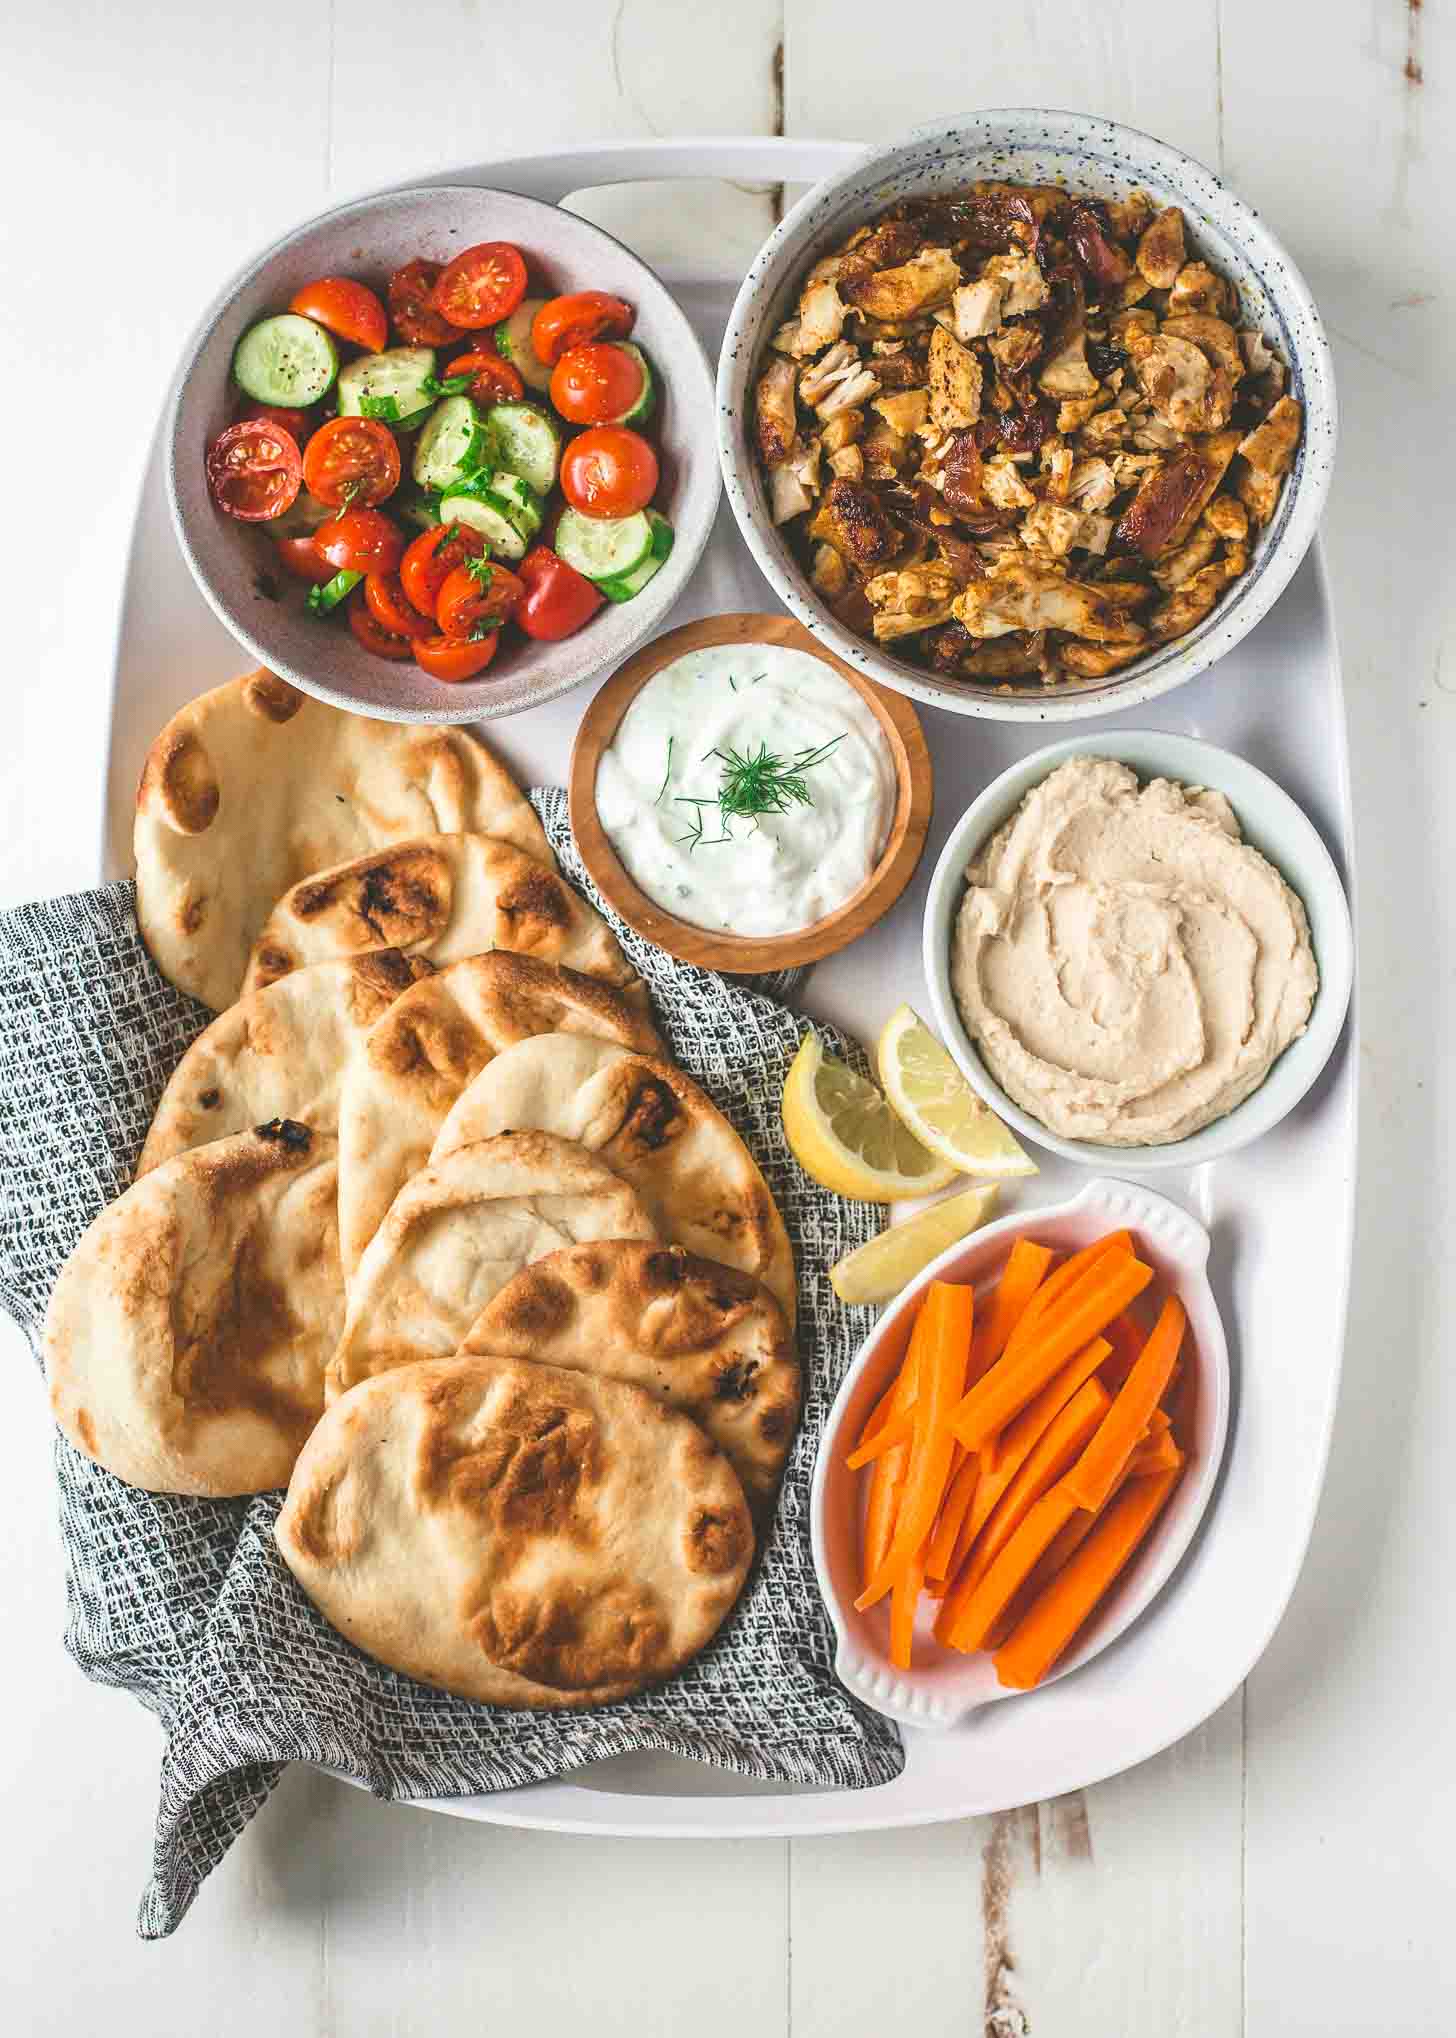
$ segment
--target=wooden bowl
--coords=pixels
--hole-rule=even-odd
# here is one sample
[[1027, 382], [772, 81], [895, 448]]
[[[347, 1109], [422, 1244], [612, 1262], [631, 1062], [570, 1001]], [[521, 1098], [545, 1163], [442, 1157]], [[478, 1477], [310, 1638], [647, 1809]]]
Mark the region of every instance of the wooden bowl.
[[[920, 860], [932, 812], [933, 782], [929, 754], [915, 709], [906, 697], [875, 685], [829, 651], [792, 617], [748, 612], [704, 618], [668, 632], [637, 651], [599, 690], [580, 723], [573, 750], [569, 782], [570, 820], [584, 864], [609, 904], [635, 929], [679, 960], [733, 974], [762, 973], [810, 963], [840, 949], [867, 931], [898, 900]], [[857, 890], [832, 914], [782, 937], [747, 938], [697, 926], [666, 911], [639, 888], [616, 855], [596, 812], [595, 785], [599, 764], [633, 698], [658, 671], [687, 652], [724, 644], [771, 644], [805, 652], [831, 667], [871, 708], [888, 743], [898, 782], [898, 801], [888, 840], [876, 866]]]

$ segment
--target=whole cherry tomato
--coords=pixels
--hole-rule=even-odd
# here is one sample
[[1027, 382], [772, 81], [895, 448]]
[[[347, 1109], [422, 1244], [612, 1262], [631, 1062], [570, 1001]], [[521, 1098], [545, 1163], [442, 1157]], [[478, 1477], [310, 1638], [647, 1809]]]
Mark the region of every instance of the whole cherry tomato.
[[643, 392], [646, 377], [638, 361], [619, 345], [609, 342], [595, 342], [569, 348], [559, 359], [551, 375], [550, 396], [553, 406], [568, 421], [580, 424], [598, 424], [620, 418], [638, 402]]
[[243, 521], [265, 521], [282, 515], [296, 500], [302, 483], [303, 464], [298, 445], [290, 433], [267, 419], [244, 420], [222, 432], [207, 454], [207, 474], [215, 503], [228, 514]]
[[433, 288], [432, 303], [434, 310], [459, 328], [476, 329], [493, 324], [509, 316], [524, 298], [527, 282], [526, 264], [518, 248], [507, 242], [485, 242], [462, 251], [443, 270]]
[[383, 629], [357, 590], [349, 599], [349, 623], [354, 636], [364, 649], [374, 655], [394, 661], [409, 660], [414, 652], [410, 640]]
[[460, 356], [451, 362], [447, 372], [452, 377], [467, 373], [473, 378], [466, 393], [477, 403], [485, 405], [502, 401], [519, 401], [524, 395], [524, 381], [514, 366], [493, 352], [478, 350]]
[[434, 621], [417, 611], [407, 598], [399, 573], [370, 572], [364, 583], [364, 601], [377, 623], [390, 634], [414, 641], [437, 633]]
[[548, 548], [538, 544], [519, 562], [518, 575], [526, 590], [513, 613], [513, 619], [528, 636], [541, 641], [557, 641], [579, 630], [605, 603], [599, 589]]
[[568, 444], [561, 462], [560, 485], [567, 502], [583, 516], [605, 519], [622, 518], [646, 507], [656, 491], [659, 475], [657, 456], [648, 441], [631, 429], [619, 426], [598, 426], [580, 434]]
[[312, 536], [316, 549], [334, 571], [350, 570], [366, 573], [390, 573], [400, 565], [404, 550], [404, 540], [398, 529], [387, 517], [373, 509], [348, 509], [320, 526]]
[[417, 642], [413, 648], [416, 660], [423, 670], [438, 680], [455, 683], [470, 679], [485, 669], [495, 655], [499, 637], [499, 631], [493, 631], [480, 640], [463, 642], [440, 635]]
[[351, 417], [335, 419], [319, 427], [310, 440], [303, 462], [303, 479], [312, 495], [331, 507], [347, 507], [353, 504], [373, 505], [387, 498], [399, 484], [401, 470], [398, 445], [386, 426], [375, 420]]
[[486, 559], [474, 560], [453, 570], [443, 585], [437, 603], [437, 618], [441, 634], [462, 641], [473, 640], [488, 628], [498, 627], [513, 611], [525, 591], [522, 581], [508, 568]]
[[369, 351], [378, 352], [385, 347], [388, 336], [387, 313], [379, 297], [364, 285], [348, 278], [326, 277], [312, 282], [296, 293], [288, 306], [291, 311], [309, 318], [338, 336]]
[[472, 560], [488, 558], [484, 540], [467, 526], [451, 524], [437, 526], [422, 533], [411, 542], [404, 553], [400, 571], [405, 593], [415, 608], [430, 619], [433, 627], [440, 592], [452, 571]]
[[316, 549], [312, 534], [289, 537], [278, 537], [275, 541], [280, 565], [291, 575], [301, 580], [317, 584], [332, 577], [333, 569]]
[[623, 300], [603, 291], [584, 291], [560, 296], [547, 301], [535, 314], [532, 326], [532, 346], [537, 356], [545, 365], [553, 366], [568, 349], [602, 338], [626, 338], [636, 318], [633, 309]]
[[432, 300], [433, 290], [442, 272], [441, 265], [420, 259], [404, 265], [391, 276], [388, 287], [390, 317], [400, 337], [409, 344], [441, 347], [460, 342], [464, 335], [435, 309]]

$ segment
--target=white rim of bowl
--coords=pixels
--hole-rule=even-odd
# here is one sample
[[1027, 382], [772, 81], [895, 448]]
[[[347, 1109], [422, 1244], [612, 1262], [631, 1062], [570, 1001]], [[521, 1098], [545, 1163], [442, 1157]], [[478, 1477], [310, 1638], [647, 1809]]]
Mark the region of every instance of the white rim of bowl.
[[[922, 125], [813, 187], [784, 217], [755, 258], [734, 301], [719, 356], [716, 395], [718, 449], [724, 487], [742, 536], [775, 592], [796, 617], [869, 678], [945, 712], [995, 721], [1038, 722], [1082, 720], [1130, 709], [1181, 686], [1218, 661], [1261, 621], [1287, 587], [1316, 535], [1329, 491], [1338, 439], [1338, 404], [1332, 353], [1314, 298], [1298, 266], [1261, 216], [1198, 159], [1126, 123], [1057, 109], [987, 108]], [[1094, 130], [1111, 141], [1126, 136], [1175, 189], [1187, 187], [1189, 167], [1217, 187], [1233, 212], [1238, 235], [1284, 272], [1287, 292], [1310, 328], [1305, 357], [1305, 392], [1318, 391], [1328, 416], [1328, 452], [1318, 468], [1297, 460], [1289, 505], [1260, 559], [1252, 564], [1231, 602], [1219, 603], [1182, 653], [1170, 647], [1157, 671], [1112, 680], [1088, 691], [1021, 698], [967, 696], [918, 676], [914, 669], [882, 656], [842, 627], [810, 594], [796, 564], [788, 571], [773, 532], [759, 531], [748, 486], [739, 471], [738, 419], [729, 386], [736, 357], [761, 351], [768, 301], [757, 311], [753, 301], [787, 240], [804, 217], [830, 194], [917, 145], [953, 135], [967, 122], [1041, 123], [1049, 144]], [[743, 463], [751, 485], [753, 459], [747, 454]]]
[[[1035, 751], [1003, 771], [985, 787], [955, 825], [938, 858], [928, 888], [922, 931], [922, 964], [938, 1030], [957, 1065], [987, 1106], [1025, 1138], [1073, 1162], [1098, 1170], [1142, 1174], [1200, 1166], [1228, 1156], [1273, 1130], [1301, 1103], [1325, 1070], [1345, 1030], [1354, 983], [1354, 932], [1346, 887], [1331, 852], [1304, 808], [1269, 775], [1234, 752], [1200, 738], [1150, 729], [1130, 729], [1068, 738]], [[1260, 1086], [1223, 1116], [1185, 1138], [1160, 1145], [1123, 1146], [1068, 1139], [1051, 1130], [1006, 1094], [986, 1067], [961, 1018], [950, 976], [951, 943], [968, 861], [984, 841], [1058, 765], [1080, 755], [1106, 756], [1129, 764], [1145, 783], [1150, 773], [1124, 753], [1145, 742], [1184, 753], [1190, 768], [1160, 767], [1183, 783], [1223, 790], [1215, 777], [1197, 769], [1199, 759], [1225, 760], [1254, 780], [1284, 814], [1301, 842], [1300, 869], [1293, 871], [1264, 847], [1256, 821], [1251, 835], [1236, 796], [1228, 793], [1245, 839], [1265, 854], [1311, 914], [1311, 894], [1317, 889], [1328, 919], [1314, 948], [1321, 979], [1305, 1032], [1276, 1060]], [[1270, 1102], [1269, 1084], [1290, 1056], [1301, 1052], [1308, 1065], [1285, 1098]], [[1009, 782], [1020, 783], [1013, 800]]]

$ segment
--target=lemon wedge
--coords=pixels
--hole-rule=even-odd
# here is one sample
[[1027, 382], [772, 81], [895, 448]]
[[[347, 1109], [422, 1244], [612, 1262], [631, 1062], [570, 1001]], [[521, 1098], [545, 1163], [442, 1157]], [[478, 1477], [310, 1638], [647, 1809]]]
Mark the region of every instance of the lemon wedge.
[[959, 1171], [956, 1165], [935, 1157], [902, 1123], [879, 1090], [842, 1061], [826, 1053], [817, 1033], [810, 1027], [789, 1070], [782, 1098], [782, 1118], [787, 1141], [800, 1164], [818, 1183], [847, 1198], [889, 1202], [926, 1196], [948, 1185]]
[[999, 1186], [993, 1182], [984, 1183], [938, 1201], [906, 1222], [892, 1226], [842, 1259], [830, 1271], [831, 1284], [841, 1301], [852, 1304], [881, 1304], [889, 1301], [936, 1256], [985, 1221], [996, 1200]]
[[877, 1066], [883, 1088], [896, 1113], [920, 1143], [958, 1173], [999, 1179], [1036, 1174], [1039, 1170], [1009, 1130], [981, 1100], [966, 1081], [948, 1053], [908, 1004], [902, 1004], [887, 1021], [877, 1045]]

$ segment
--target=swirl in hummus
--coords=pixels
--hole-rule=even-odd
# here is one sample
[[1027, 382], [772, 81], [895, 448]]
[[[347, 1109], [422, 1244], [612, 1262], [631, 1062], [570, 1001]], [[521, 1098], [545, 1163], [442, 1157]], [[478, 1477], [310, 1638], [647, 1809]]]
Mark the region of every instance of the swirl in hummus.
[[1185, 1137], [1225, 1115], [1258, 1088], [1282, 1051], [1304, 1031], [1319, 983], [1304, 906], [1273, 866], [1245, 841], [1224, 795], [1159, 778], [1141, 787], [1134, 771], [1112, 759], [1072, 758], [1049, 775], [973, 859], [954, 934], [951, 976], [963, 1020], [995, 1079], [1013, 1100], [1059, 1136], [1114, 1146], [1165, 1144]]

